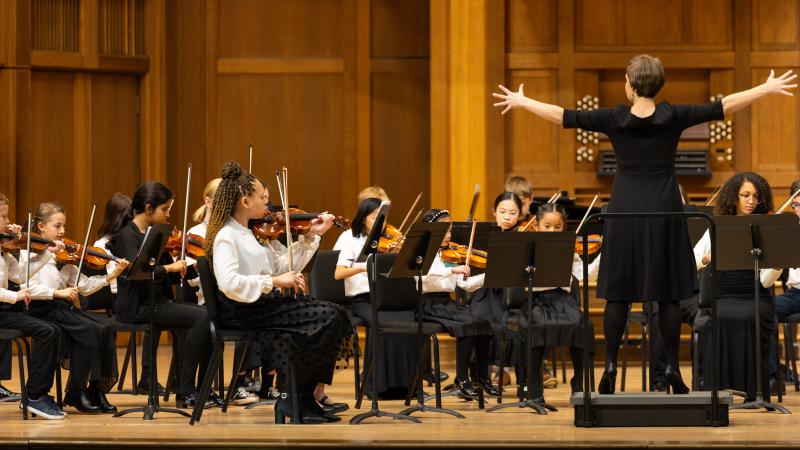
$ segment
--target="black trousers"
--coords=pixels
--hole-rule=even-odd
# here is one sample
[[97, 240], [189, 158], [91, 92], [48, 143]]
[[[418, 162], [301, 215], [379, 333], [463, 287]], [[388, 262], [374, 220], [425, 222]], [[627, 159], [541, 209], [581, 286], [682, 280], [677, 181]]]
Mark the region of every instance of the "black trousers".
[[[0, 315], [0, 328], [7, 328], [19, 330], [25, 335], [32, 338], [31, 361], [27, 382], [28, 394], [29, 398], [36, 399], [48, 393], [52, 387], [54, 375], [57, 365], [57, 357], [60, 338], [60, 331], [57, 325], [35, 318], [19, 312], [3, 311]], [[9, 359], [12, 353], [8, 351]]]
[[[12, 356], [12, 344], [9, 342], [0, 342], [0, 381], [7, 380], [11, 380]], [[0, 312], [0, 315], [4, 314], [6, 312]]]
[[[186, 395], [195, 392], [198, 367], [201, 367], [201, 374], [205, 373], [202, 368], [207, 366], [212, 347], [208, 316], [204, 307], [192, 304], [184, 303], [167, 302], [158, 305], [153, 316], [155, 326], [154, 335], [159, 337], [161, 330], [168, 329], [185, 330], [181, 351], [182, 359], [177, 394]], [[149, 346], [146, 339], [141, 358], [143, 362], [142, 379], [149, 375]], [[149, 307], [143, 305], [137, 312], [136, 323], [145, 323], [149, 321]]]

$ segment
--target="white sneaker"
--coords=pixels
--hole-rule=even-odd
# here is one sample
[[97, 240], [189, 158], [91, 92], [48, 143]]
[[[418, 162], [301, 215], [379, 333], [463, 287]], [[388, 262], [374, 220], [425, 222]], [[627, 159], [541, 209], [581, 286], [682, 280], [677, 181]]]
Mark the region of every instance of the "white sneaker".
[[244, 387], [238, 387], [234, 393], [231, 400], [233, 405], [241, 406], [248, 405], [254, 403], [256, 403], [259, 399], [257, 395], [254, 395], [246, 391]]

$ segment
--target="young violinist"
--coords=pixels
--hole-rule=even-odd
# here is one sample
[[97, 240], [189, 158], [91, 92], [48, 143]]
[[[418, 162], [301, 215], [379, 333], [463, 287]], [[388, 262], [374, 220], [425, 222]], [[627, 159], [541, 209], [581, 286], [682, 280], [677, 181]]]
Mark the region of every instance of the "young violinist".
[[[456, 377], [453, 381], [465, 399], [475, 399], [479, 396], [478, 387], [488, 395], [497, 396], [501, 393], [490, 381], [489, 370], [490, 345], [493, 334], [491, 324], [487, 321], [472, 315], [468, 307], [460, 305], [451, 300], [450, 295], [458, 287], [467, 292], [472, 292], [483, 286], [484, 274], [470, 276], [470, 267], [457, 261], [451, 262], [446, 261], [443, 256], [449, 248], [452, 233], [448, 230], [427, 275], [423, 276], [423, 316], [425, 320], [439, 323], [446, 328], [448, 333], [456, 337]], [[441, 222], [452, 222], [448, 210], [430, 209], [423, 216], [422, 221], [426, 223]], [[476, 357], [476, 371], [471, 382], [468, 370], [473, 349]]]
[[531, 206], [533, 199], [533, 189], [527, 178], [520, 176], [514, 176], [506, 180], [504, 188], [505, 192], [511, 192], [517, 195], [521, 201], [522, 205], [520, 211], [519, 224], [523, 225], [532, 218]]
[[[363, 319], [369, 328], [372, 324], [370, 293], [366, 263], [356, 261], [365, 243], [376, 218], [382, 199], [373, 197], [362, 200], [351, 223], [351, 228], [340, 234], [332, 250], [340, 251], [335, 271], [335, 279], [344, 280], [345, 294], [351, 302], [353, 315]], [[382, 399], [401, 399], [406, 397], [407, 390], [415, 370], [417, 357], [417, 340], [413, 335], [383, 335], [380, 341], [381, 345], [377, 352], [376, 371], [372, 379], [376, 381], [378, 394]], [[381, 320], [414, 321], [413, 312], [381, 312]], [[373, 345], [368, 333], [365, 354], [369, 354]]]
[[[169, 254], [165, 252], [161, 256], [155, 268], [156, 290], [156, 308], [152, 310], [149, 292], [149, 281], [130, 280], [125, 277], [119, 277], [116, 305], [117, 320], [126, 323], [148, 323], [151, 315], [157, 328], [153, 333], [153, 339], [158, 339], [162, 329], [174, 329], [187, 331], [183, 342], [181, 367], [176, 395], [176, 407], [181, 408], [193, 408], [197, 399], [196, 380], [199, 365], [202, 374], [211, 352], [211, 340], [208, 315], [203, 307], [187, 303], [175, 303], [172, 286], [186, 271], [186, 262], [182, 260], [173, 261]], [[172, 191], [161, 182], [146, 182], [137, 189], [132, 197], [131, 214], [123, 223], [121, 228], [111, 239], [108, 245], [114, 255], [131, 260], [135, 259], [143, 242], [146, 231], [152, 225], [167, 223], [174, 198]], [[149, 386], [150, 367], [145, 364], [150, 359], [143, 356], [150, 354], [143, 351], [141, 384]], [[220, 403], [214, 395], [205, 406], [211, 406]], [[149, 345], [145, 345], [146, 351], [149, 352]]]
[[[573, 393], [582, 389], [583, 360], [584, 352], [594, 350], [586, 347], [585, 331], [581, 325], [582, 313], [576, 296], [571, 293], [571, 285], [562, 287], [534, 287], [532, 336], [530, 342], [533, 354], [533, 364], [532, 397], [536, 402], [544, 403], [542, 373], [545, 348], [549, 346], [569, 346], [574, 372], [570, 385]], [[531, 227], [533, 232], [560, 232], [565, 230], [567, 214], [563, 206], [553, 203], [545, 203], [538, 208]], [[583, 262], [579, 255], [575, 252], [571, 271], [573, 279], [579, 281], [583, 280]], [[528, 320], [526, 307], [513, 313], [521, 329], [526, 329]], [[589, 266], [589, 282], [597, 279], [601, 255], [598, 255]]]
[[[117, 408], [109, 403], [105, 395], [117, 381], [116, 346], [116, 333], [110, 324], [80, 309], [79, 294], [87, 296], [106, 286], [127, 268], [128, 260], [119, 260], [112, 274], [87, 277], [79, 273], [76, 265], [65, 264], [60, 268], [55, 257], [50, 253], [41, 269], [30, 276], [30, 314], [59, 326], [68, 346], [68, 357], [64, 354], [64, 366], [70, 369], [70, 381], [66, 389], [64, 404], [73, 406], [80, 412], [93, 414], [104, 413], [115, 413]], [[53, 242], [63, 241], [67, 218], [64, 210], [58, 203], [48, 202], [39, 205], [33, 218], [32, 229], [44, 239]], [[27, 258], [32, 257], [26, 250], [20, 250], [20, 264], [26, 264]]]
[[[27, 383], [28, 405], [28, 412], [46, 419], [57, 420], [65, 418], [66, 414], [48, 394], [52, 386], [55, 373], [57, 369], [58, 345], [61, 333], [57, 325], [23, 313], [21, 306], [30, 302], [30, 292], [24, 288], [24, 284], [27, 274], [27, 267], [23, 266], [9, 252], [3, 252], [0, 261], [0, 328], [18, 329], [27, 337], [31, 337], [32, 345]], [[8, 216], [9, 206], [7, 197], [0, 193], [0, 232], [20, 237], [22, 227], [10, 224]], [[46, 249], [31, 264], [31, 272], [37, 272], [52, 254]], [[2, 379], [10, 379], [11, 360], [3, 370]], [[21, 285], [22, 289], [15, 292], [8, 289], [9, 280]], [[8, 355], [10, 360], [11, 353], [9, 350]]]
[[[217, 188], [205, 243], [205, 250], [213, 269], [220, 290], [226, 297], [220, 299], [219, 325], [247, 330], [260, 348], [263, 367], [279, 369], [283, 373], [292, 368], [299, 398], [283, 397], [275, 405], [276, 423], [293, 416], [293, 405], [297, 405], [301, 416], [297, 418], [301, 423], [314, 424], [342, 420], [337, 415], [326, 413], [315, 400], [314, 393], [318, 383], [330, 384], [337, 360], [342, 357], [352, 330], [348, 316], [340, 306], [305, 296], [305, 281], [300, 271], [319, 245], [320, 236], [332, 226], [333, 216], [326, 213], [314, 220], [308, 234], [300, 237], [292, 246], [293, 268], [289, 261], [287, 248], [273, 240], [263, 247], [248, 227], [249, 220], [263, 218], [269, 195], [261, 182], [234, 162], [229, 162], [222, 168], [222, 180]], [[296, 289], [295, 296], [281, 294], [279, 288]]]
[[[94, 242], [93, 246], [103, 249], [110, 253], [112, 252], [106, 247], [112, 236], [118, 232], [126, 219], [130, 216], [131, 210], [131, 198], [123, 193], [117, 192], [110, 197], [105, 206], [102, 224], [98, 231], [98, 239]], [[111, 260], [105, 268], [109, 274], [115, 270], [117, 263]], [[117, 291], [117, 280], [115, 279], [110, 282], [110, 287], [112, 294], [116, 295]]]
[[[756, 389], [755, 359], [753, 345], [754, 339], [754, 270], [722, 270], [717, 272], [717, 282], [715, 291], [720, 341], [720, 371], [719, 386], [723, 389], [734, 389], [747, 393], [746, 401], [755, 400]], [[737, 215], [766, 214], [773, 209], [773, 196], [768, 182], [757, 173], [745, 172], [736, 174], [725, 183], [719, 192], [715, 207], [715, 215]], [[766, 373], [769, 366], [769, 347], [775, 333], [775, 309], [774, 300], [769, 289], [781, 274], [780, 270], [760, 269], [759, 309], [761, 333], [763, 384], [761, 391], [769, 402], [769, 378]], [[711, 262], [711, 244], [708, 230], [693, 249], [698, 270], [703, 268]], [[671, 364], [677, 364], [677, 354], [668, 355]], [[710, 367], [704, 367], [704, 373], [710, 373]], [[711, 358], [705, 357], [704, 361], [707, 365]]]

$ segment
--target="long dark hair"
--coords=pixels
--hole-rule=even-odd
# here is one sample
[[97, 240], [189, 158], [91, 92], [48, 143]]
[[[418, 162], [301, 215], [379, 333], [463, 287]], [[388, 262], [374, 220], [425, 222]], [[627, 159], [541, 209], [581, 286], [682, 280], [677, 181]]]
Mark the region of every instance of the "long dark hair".
[[174, 199], [174, 194], [165, 184], [155, 181], [148, 181], [141, 185], [135, 192], [132, 198], [131, 207], [131, 217], [132, 217], [145, 211], [147, 206], [149, 206], [154, 209]]
[[734, 175], [723, 185], [718, 195], [715, 207], [715, 215], [736, 215], [739, 201], [739, 191], [745, 182], [749, 182], [753, 184], [756, 189], [760, 199], [758, 204], [752, 214], [766, 214], [774, 209], [773, 198], [772, 191], [768, 182], [760, 175], [753, 172], [742, 172]]
[[131, 213], [131, 207], [132, 201], [130, 197], [120, 192], [115, 192], [108, 200], [105, 206], [103, 221], [98, 231], [98, 239], [107, 236], [111, 237], [116, 235], [121, 229], [123, 225], [130, 219]]
[[381, 206], [382, 200], [372, 197], [360, 201], [356, 214], [351, 223], [351, 231], [354, 237], [364, 236], [370, 231], [366, 229], [365, 219]]

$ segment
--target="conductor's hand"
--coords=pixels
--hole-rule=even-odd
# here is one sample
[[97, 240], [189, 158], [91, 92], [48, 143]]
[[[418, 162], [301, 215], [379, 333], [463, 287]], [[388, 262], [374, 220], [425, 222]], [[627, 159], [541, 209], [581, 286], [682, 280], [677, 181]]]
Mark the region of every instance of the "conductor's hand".
[[164, 266], [166, 272], [171, 273], [180, 273], [182, 278], [186, 275], [187, 266], [186, 261], [182, 260], [178, 260], [170, 264]]
[[493, 93], [492, 95], [497, 98], [503, 100], [494, 104], [495, 107], [505, 107], [501, 113], [504, 114], [514, 108], [524, 107], [530, 99], [525, 96], [523, 89], [525, 84], [520, 84], [518, 91], [514, 92], [511, 91], [503, 85], [497, 85], [503, 93]]
[[306, 286], [304, 278], [302, 274], [298, 272], [290, 271], [278, 276], [272, 277], [273, 288], [291, 288], [302, 292], [306, 292]]
[[792, 70], [787, 71], [779, 77], [774, 77], [774, 70], [771, 70], [768, 78], [765, 83], [762, 84], [762, 88], [769, 94], [780, 94], [788, 96], [793, 96], [792, 90], [797, 89], [797, 84], [790, 83], [797, 78], [797, 74], [793, 74]]
[[79, 300], [78, 289], [74, 287], [56, 290], [55, 290], [52, 297], [67, 300], [74, 304], [79, 306]]

